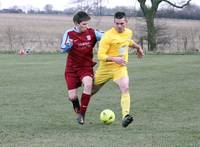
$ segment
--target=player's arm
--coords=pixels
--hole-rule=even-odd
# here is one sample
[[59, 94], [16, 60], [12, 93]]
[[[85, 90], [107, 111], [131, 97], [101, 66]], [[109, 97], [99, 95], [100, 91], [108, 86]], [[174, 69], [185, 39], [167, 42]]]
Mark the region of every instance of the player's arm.
[[63, 36], [62, 41], [61, 39], [60, 52], [62, 53], [66, 53], [70, 51], [72, 47], [73, 43], [68, 34], [68, 31], [66, 31]]
[[118, 57], [108, 56], [106, 61], [110, 62], [114, 62], [122, 66], [125, 66], [127, 64], [124, 58], [122, 57]]
[[107, 53], [107, 52], [110, 47], [109, 39], [105, 34], [104, 37], [100, 40], [99, 45], [98, 54], [97, 55], [99, 60], [101, 60], [106, 61], [108, 56]]
[[131, 47], [136, 49], [136, 54], [138, 58], [142, 58], [144, 56], [144, 52], [141, 46], [136, 43], [132, 40], [131, 39], [129, 46], [130, 47]]
[[100, 41], [104, 33], [104, 32], [97, 29], [95, 30], [95, 34], [97, 41]]

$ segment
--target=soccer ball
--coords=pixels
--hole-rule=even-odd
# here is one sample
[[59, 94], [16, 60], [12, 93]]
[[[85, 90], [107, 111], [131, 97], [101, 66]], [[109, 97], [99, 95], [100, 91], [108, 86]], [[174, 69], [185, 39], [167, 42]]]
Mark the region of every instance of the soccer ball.
[[100, 121], [104, 124], [108, 125], [113, 123], [115, 119], [115, 114], [112, 110], [108, 109], [103, 110], [100, 114]]

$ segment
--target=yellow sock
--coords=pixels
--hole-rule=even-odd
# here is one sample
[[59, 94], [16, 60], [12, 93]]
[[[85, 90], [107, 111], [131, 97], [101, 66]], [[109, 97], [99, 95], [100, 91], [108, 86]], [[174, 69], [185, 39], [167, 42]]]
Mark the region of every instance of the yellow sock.
[[121, 98], [121, 102], [122, 114], [122, 118], [124, 118], [128, 113], [129, 115], [130, 109], [130, 97], [129, 92], [125, 93], [122, 93]]

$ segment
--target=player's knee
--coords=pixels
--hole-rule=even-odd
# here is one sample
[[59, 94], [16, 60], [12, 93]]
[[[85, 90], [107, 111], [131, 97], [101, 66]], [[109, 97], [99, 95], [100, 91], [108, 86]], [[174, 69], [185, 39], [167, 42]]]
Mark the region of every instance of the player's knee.
[[128, 92], [129, 91], [129, 87], [125, 85], [121, 87], [121, 91], [124, 93]]
[[69, 95], [69, 97], [68, 97], [70, 101], [72, 101], [78, 98], [78, 96], [76, 95]]
[[92, 84], [90, 83], [86, 83], [84, 86], [84, 90], [89, 91], [93, 90], [92, 89]]

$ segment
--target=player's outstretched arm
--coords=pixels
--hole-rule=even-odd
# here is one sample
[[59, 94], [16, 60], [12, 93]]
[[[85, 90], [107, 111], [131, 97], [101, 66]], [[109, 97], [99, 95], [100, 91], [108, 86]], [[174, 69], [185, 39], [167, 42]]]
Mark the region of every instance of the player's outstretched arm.
[[138, 58], [142, 58], [144, 56], [144, 52], [141, 46], [136, 43], [135, 43], [133, 40], [132, 45], [131, 47], [136, 49], [136, 54]]

